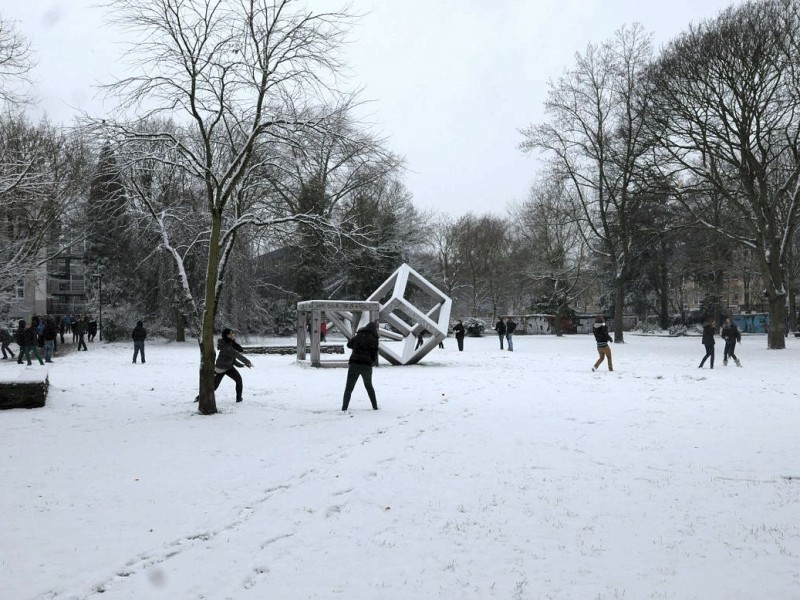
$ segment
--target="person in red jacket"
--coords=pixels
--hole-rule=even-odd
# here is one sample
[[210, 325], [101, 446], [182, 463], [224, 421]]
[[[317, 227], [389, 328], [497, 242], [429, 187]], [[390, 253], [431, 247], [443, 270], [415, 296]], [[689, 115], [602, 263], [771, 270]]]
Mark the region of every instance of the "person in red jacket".
[[320, 341], [324, 343], [326, 340], [327, 328], [327, 324], [325, 319], [323, 319], [320, 325]]
[[362, 379], [372, 405], [373, 410], [378, 410], [376, 395], [372, 383], [372, 366], [378, 362], [378, 322], [371, 322], [358, 331], [355, 336], [348, 341], [347, 346], [352, 349], [342, 407], [342, 411], [348, 411], [351, 395], [360, 376]]

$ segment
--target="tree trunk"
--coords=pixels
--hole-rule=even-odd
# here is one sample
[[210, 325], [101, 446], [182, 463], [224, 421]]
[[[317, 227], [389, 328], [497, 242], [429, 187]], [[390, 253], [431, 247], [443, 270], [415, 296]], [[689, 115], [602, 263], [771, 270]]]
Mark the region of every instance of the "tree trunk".
[[769, 299], [768, 343], [768, 349], [785, 349], [785, 320], [786, 318], [785, 295], [774, 294], [770, 294]]
[[625, 278], [621, 276], [616, 279], [615, 284], [616, 290], [615, 297], [614, 318], [615, 322], [614, 333], [614, 343], [624, 343], [623, 327], [624, 309], [625, 285]]
[[205, 302], [202, 320], [200, 340], [201, 359], [199, 377], [199, 413], [206, 415], [215, 414], [217, 410], [214, 389], [214, 368], [216, 356], [214, 346], [214, 325], [216, 313], [216, 285], [219, 273], [219, 246], [221, 226], [221, 216], [212, 211], [211, 228], [205, 284]]
[[669, 313], [669, 300], [668, 277], [668, 272], [667, 265], [663, 262], [657, 266], [658, 270], [659, 289], [658, 293], [659, 299], [659, 326], [663, 329], [668, 329], [670, 324]]
[[185, 342], [185, 323], [183, 314], [178, 310], [175, 311], [176, 319], [176, 342]]

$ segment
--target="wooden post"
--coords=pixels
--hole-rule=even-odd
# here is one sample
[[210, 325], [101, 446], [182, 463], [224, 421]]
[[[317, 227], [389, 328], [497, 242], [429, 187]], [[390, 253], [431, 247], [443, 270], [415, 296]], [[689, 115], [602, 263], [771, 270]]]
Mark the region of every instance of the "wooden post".
[[305, 360], [306, 356], [306, 342], [305, 338], [306, 330], [306, 312], [298, 310], [297, 317], [297, 347], [296, 356], [297, 360]]
[[310, 356], [311, 366], [320, 367], [320, 310], [316, 308], [312, 310], [312, 312], [310, 350], [311, 358]]

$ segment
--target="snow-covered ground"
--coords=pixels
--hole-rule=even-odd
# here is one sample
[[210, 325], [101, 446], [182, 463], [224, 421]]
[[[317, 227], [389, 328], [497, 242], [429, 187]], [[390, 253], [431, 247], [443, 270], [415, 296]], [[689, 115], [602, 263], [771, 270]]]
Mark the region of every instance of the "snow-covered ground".
[[[299, 367], [292, 356], [255, 355], [255, 369], [244, 370], [245, 402], [235, 405], [232, 380], [224, 379], [217, 396], [222, 414], [205, 418], [194, 413], [199, 351], [194, 343], [147, 343], [147, 365], [131, 365], [132, 344], [94, 343], [88, 352], [68, 353], [49, 366], [51, 389], [45, 409], [0, 411], [0, 596], [3, 600], [88, 598], [119, 599], [547, 599], [777, 599], [800, 598], [800, 384], [800, 340], [789, 339], [786, 351], [767, 351], [764, 336], [745, 337], [738, 353], [745, 367], [721, 366], [721, 342], [714, 371], [696, 368], [703, 353], [699, 338], [627, 337], [627, 344], [612, 346], [616, 371], [590, 372], [596, 353], [592, 336], [515, 336], [515, 353], [498, 350], [496, 337], [468, 338], [461, 354], [452, 338], [417, 366], [378, 368], [374, 376], [381, 411], [372, 411], [360, 382], [347, 415], [339, 411], [346, 370]], [[0, 380], [24, 369], [42, 369], [0, 360]]]

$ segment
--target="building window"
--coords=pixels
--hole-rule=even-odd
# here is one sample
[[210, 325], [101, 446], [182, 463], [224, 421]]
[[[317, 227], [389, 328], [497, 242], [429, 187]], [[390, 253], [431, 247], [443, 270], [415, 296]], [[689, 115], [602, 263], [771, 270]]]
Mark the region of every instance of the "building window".
[[17, 299], [24, 299], [25, 295], [25, 291], [24, 282], [25, 281], [19, 280], [16, 285], [15, 294]]
[[738, 305], [739, 303], [739, 293], [737, 292], [736, 291], [733, 295], [733, 303], [734, 305]]

